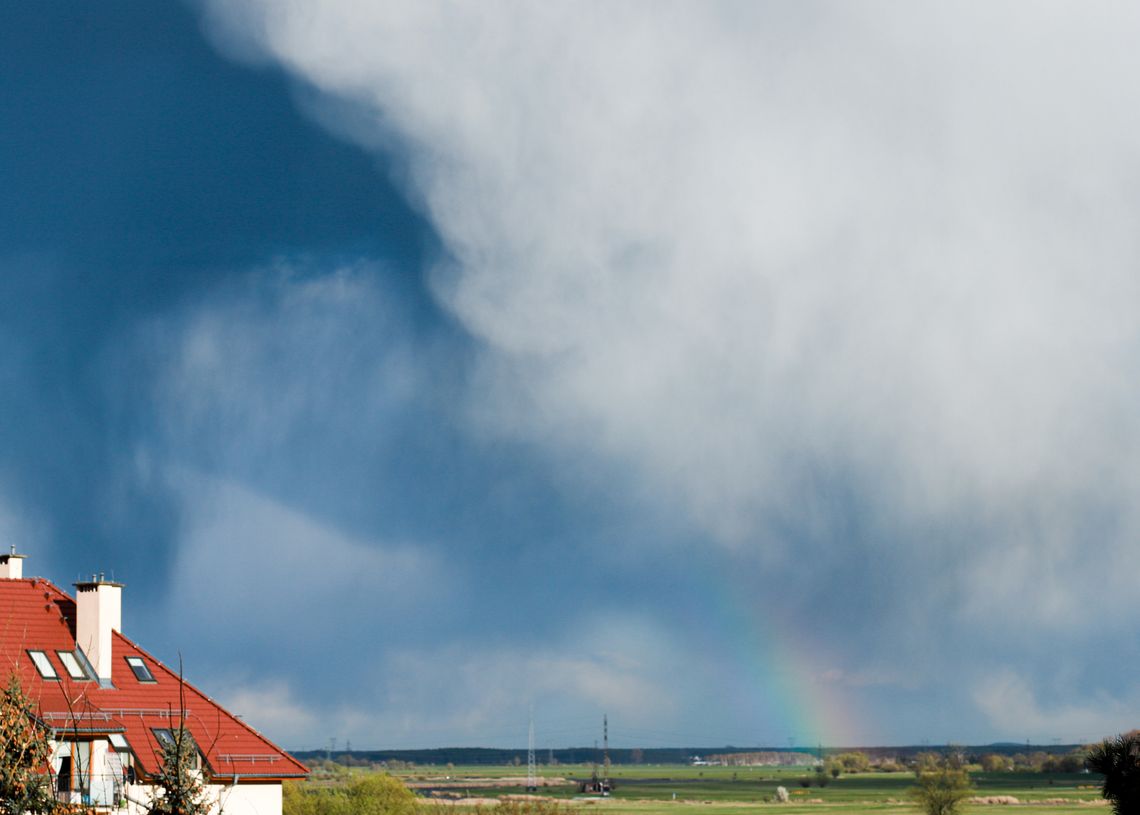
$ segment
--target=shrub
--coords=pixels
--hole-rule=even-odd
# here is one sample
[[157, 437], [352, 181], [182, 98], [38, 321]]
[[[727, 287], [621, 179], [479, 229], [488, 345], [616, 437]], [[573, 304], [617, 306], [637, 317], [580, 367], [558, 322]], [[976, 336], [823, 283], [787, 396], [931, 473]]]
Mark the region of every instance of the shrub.
[[303, 784], [289, 783], [283, 786], [282, 815], [417, 815], [417, 800], [414, 794], [397, 779], [385, 773], [367, 773], [346, 786], [327, 788], [310, 788]]
[[966, 772], [944, 763], [935, 769], [921, 769], [916, 772], [916, 784], [911, 790], [911, 796], [925, 815], [954, 815], [959, 811], [961, 804], [970, 794], [973, 787]]

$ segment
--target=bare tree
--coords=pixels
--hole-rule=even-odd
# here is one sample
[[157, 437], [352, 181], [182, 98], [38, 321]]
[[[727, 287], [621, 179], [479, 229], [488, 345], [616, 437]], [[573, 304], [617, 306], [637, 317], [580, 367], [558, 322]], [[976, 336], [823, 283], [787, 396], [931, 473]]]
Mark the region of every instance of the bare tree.
[[210, 808], [203, 781], [199, 750], [186, 725], [186, 712], [181, 657], [179, 663], [179, 691], [177, 727], [170, 729], [170, 739], [161, 742], [160, 769], [153, 782], [156, 788], [148, 809], [149, 815], [207, 815]]

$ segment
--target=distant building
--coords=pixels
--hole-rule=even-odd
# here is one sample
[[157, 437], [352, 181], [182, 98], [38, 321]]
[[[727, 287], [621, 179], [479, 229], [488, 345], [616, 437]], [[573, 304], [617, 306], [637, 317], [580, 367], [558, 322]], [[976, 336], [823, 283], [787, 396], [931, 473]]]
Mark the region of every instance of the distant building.
[[283, 780], [308, 776], [303, 765], [191, 685], [121, 633], [121, 585], [98, 576], [76, 584], [75, 599], [45, 579], [22, 577], [23, 555], [0, 554], [0, 664], [17, 673], [38, 714], [54, 733], [50, 771], [58, 799], [88, 805], [99, 811], [117, 810], [127, 815], [142, 815], [156, 794], [151, 782], [162, 764], [162, 747], [180, 724], [180, 695], [185, 704], [182, 719], [198, 750], [202, 775], [214, 812], [229, 815], [281, 815]]

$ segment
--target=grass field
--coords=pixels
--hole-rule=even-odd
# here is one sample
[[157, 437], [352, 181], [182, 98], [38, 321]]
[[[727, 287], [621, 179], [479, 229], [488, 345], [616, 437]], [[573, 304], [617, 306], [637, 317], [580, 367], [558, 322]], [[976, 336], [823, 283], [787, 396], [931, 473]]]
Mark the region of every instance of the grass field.
[[[815, 783], [816, 774], [809, 768], [743, 767], [698, 767], [683, 765], [645, 765], [613, 767], [610, 774], [616, 789], [607, 799], [581, 797], [576, 782], [591, 776], [591, 765], [564, 765], [539, 768], [540, 782], [557, 783], [553, 786], [540, 786], [539, 795], [554, 798], [583, 810], [614, 815], [741, 815], [742, 809], [761, 809], [786, 815], [799, 815], [849, 812], [866, 813], [883, 812], [908, 813], [918, 811], [907, 797], [914, 780], [912, 772], [845, 774], [821, 787]], [[1020, 802], [1016, 805], [970, 803], [963, 810], [968, 815], [1006, 811], [1013, 815], [1067, 815], [1075, 813], [1103, 812], [1097, 777], [1086, 774], [972, 773], [976, 796], [1013, 796]], [[521, 794], [525, 767], [458, 767], [420, 767], [395, 773], [422, 795], [438, 794], [484, 799]], [[783, 805], [774, 801], [778, 785], [786, 787], [791, 800]], [[801, 786], [800, 779], [811, 777], [813, 784], [807, 788]]]

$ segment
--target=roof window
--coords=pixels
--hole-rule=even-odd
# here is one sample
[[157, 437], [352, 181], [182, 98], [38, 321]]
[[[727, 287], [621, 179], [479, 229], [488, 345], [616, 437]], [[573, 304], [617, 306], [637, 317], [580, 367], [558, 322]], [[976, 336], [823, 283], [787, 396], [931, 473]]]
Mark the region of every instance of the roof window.
[[119, 733], [108, 733], [108, 739], [113, 750], [117, 752], [130, 752], [130, 746], [123, 734]]
[[71, 679], [84, 681], [93, 679], [93, 676], [87, 669], [85, 665], [86, 661], [85, 658], [81, 661], [75, 652], [67, 651], [57, 651], [57, 656]]
[[40, 674], [44, 678], [58, 680], [59, 676], [56, 670], [46, 652], [39, 650], [29, 650], [28, 653]]
[[137, 680], [141, 682], [156, 682], [155, 678], [143, 659], [137, 656], [127, 656], [126, 660]]

